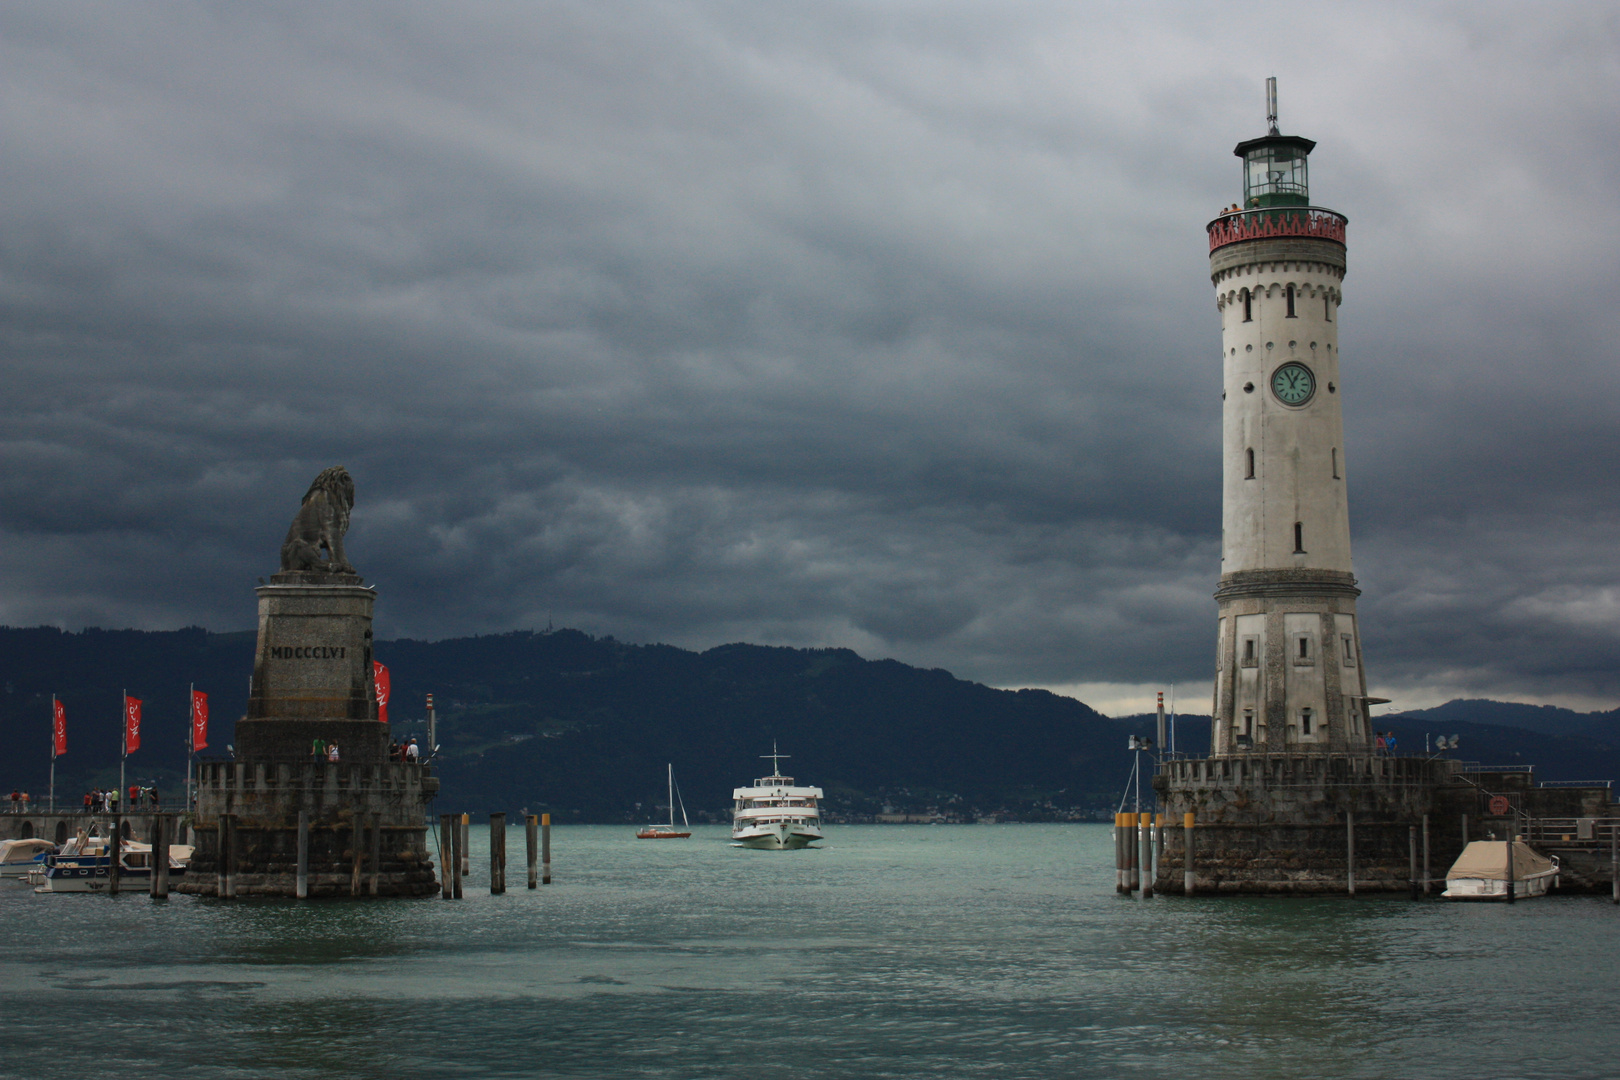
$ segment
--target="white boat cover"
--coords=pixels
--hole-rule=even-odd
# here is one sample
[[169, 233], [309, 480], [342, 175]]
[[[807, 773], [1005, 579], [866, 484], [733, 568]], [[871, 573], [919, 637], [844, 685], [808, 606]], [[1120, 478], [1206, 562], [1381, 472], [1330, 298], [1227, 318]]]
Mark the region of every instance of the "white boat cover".
[[[1471, 841], [1446, 875], [1447, 879], [1466, 878], [1499, 881], [1506, 881], [1507, 841]], [[1551, 872], [1554, 867], [1552, 861], [1522, 842], [1515, 842], [1513, 848], [1515, 880], [1524, 880], [1532, 876]]]
[[0, 862], [13, 863], [23, 863], [33, 861], [41, 851], [54, 850], [56, 844], [41, 838], [32, 838], [7, 841], [0, 844]]

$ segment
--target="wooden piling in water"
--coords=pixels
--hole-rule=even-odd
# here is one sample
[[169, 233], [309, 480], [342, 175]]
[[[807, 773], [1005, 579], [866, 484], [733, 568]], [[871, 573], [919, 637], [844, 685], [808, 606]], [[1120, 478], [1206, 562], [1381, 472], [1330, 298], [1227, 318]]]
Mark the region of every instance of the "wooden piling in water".
[[1152, 817], [1151, 813], [1143, 813], [1138, 816], [1137, 831], [1138, 855], [1141, 898], [1148, 899], [1153, 897], [1152, 854], [1151, 823]]
[[1469, 842], [1469, 816], [1466, 812], [1461, 815], [1461, 831], [1462, 847], [1466, 848]]
[[223, 813], [220, 817], [220, 827], [222, 831], [221, 865], [223, 870], [223, 882], [220, 894], [223, 898], [236, 898], [237, 893], [236, 870], [237, 858], [237, 830], [236, 815]]
[[1612, 903], [1620, 905], [1620, 819], [1610, 818], [1611, 836], [1611, 873]]
[[1114, 820], [1113, 834], [1116, 871], [1116, 893], [1123, 894], [1129, 892], [1127, 863], [1124, 847], [1125, 839], [1124, 821], [1125, 815], [1120, 812], [1116, 812]]
[[298, 821], [295, 897], [301, 899], [307, 899], [309, 894], [309, 837], [310, 824], [308, 811], [300, 811]]
[[499, 895], [505, 893], [505, 812], [492, 812], [490, 816], [489, 826], [490, 834], [490, 895]]
[[438, 842], [439, 846], [439, 866], [443, 899], [453, 899], [453, 891], [454, 839], [456, 831], [453, 814], [440, 814]]
[[379, 814], [373, 813], [370, 817], [370, 839], [369, 862], [370, 868], [368, 894], [375, 897], [380, 895], [381, 839], [381, 818]]
[[113, 834], [109, 841], [107, 848], [109, 854], [108, 875], [108, 894], [117, 894], [120, 890], [123, 820], [122, 816], [115, 816], [113, 823]]
[[525, 815], [525, 824], [527, 865], [527, 888], [536, 890], [538, 881], [538, 815]]
[[464, 870], [468, 857], [467, 851], [468, 837], [466, 829], [467, 814], [452, 819], [454, 840], [452, 886], [454, 899], [462, 899], [464, 894]]
[[464, 813], [460, 815], [457, 851], [460, 859], [458, 872], [460, 879], [470, 875], [470, 813]]
[[150, 893], [151, 898], [166, 898], [169, 893], [169, 837], [170, 827], [167, 815], [159, 813], [152, 816], [152, 839]]
[[543, 813], [541, 817], [541, 865], [542, 871], [541, 884], [551, 884], [551, 817], [549, 813]]
[[1184, 857], [1184, 895], [1191, 896], [1195, 893], [1194, 833], [1195, 819], [1195, 812], [1185, 812], [1183, 823]]
[[1422, 891], [1423, 895], [1429, 895], [1431, 891], [1430, 826], [1430, 819], [1428, 814], [1423, 814], [1422, 819]]
[[1354, 898], [1356, 894], [1355, 883], [1355, 868], [1356, 864], [1355, 847], [1354, 816], [1352, 811], [1346, 811], [1347, 874], [1347, 893], [1349, 897]]
[[351, 866], [350, 897], [357, 897], [361, 896], [361, 890], [365, 836], [365, 815], [356, 813], [351, 820]]
[[1409, 885], [1411, 899], [1417, 899], [1419, 895], [1418, 868], [1418, 826], [1409, 826]]

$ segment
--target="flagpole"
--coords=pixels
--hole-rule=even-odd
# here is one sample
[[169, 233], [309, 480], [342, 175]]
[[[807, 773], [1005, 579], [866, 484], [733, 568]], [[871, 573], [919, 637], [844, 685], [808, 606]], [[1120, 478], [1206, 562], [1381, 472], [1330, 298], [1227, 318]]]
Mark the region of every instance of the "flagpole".
[[51, 751], [49, 797], [50, 812], [55, 813], [54, 790], [54, 768], [56, 756], [56, 695], [52, 695], [50, 732], [51, 742]]
[[117, 795], [117, 801], [120, 806], [125, 806], [126, 800], [125, 767], [128, 750], [127, 740], [128, 728], [128, 702], [127, 687], [122, 692], [120, 714], [121, 746], [120, 783]]
[[191, 805], [191, 797], [196, 726], [196, 709], [195, 686], [194, 681], [190, 686], [190, 691], [188, 695], [189, 707], [189, 716], [187, 740], [188, 756], [184, 810], [189, 813]]

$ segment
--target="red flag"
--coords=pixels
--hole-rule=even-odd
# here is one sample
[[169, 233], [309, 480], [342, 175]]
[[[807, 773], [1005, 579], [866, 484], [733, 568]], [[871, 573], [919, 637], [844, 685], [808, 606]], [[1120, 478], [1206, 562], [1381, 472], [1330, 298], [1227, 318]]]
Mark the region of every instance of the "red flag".
[[390, 677], [388, 668], [379, 662], [374, 661], [374, 671], [375, 693], [378, 709], [378, 718], [381, 723], [388, 723], [387, 709], [390, 693]]
[[208, 707], [207, 693], [192, 690], [192, 713], [191, 718], [192, 750], [199, 750], [207, 747]]
[[142, 701], [126, 695], [125, 701], [124, 755], [139, 749], [140, 743], [141, 710]]
[[65, 755], [66, 750], [66, 732], [65, 707], [61, 701], [53, 699], [53, 757]]

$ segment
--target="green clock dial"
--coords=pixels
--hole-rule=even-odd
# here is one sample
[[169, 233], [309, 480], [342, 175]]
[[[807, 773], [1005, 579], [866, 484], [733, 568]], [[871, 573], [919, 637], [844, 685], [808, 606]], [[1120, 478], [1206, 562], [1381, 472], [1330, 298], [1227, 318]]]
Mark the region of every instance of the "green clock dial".
[[1316, 387], [1313, 373], [1301, 363], [1290, 362], [1276, 369], [1271, 379], [1271, 387], [1279, 400], [1288, 405], [1301, 405], [1310, 400], [1314, 394]]

